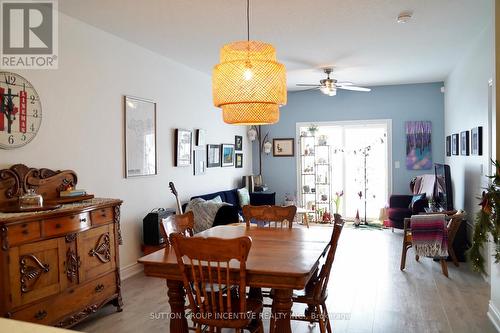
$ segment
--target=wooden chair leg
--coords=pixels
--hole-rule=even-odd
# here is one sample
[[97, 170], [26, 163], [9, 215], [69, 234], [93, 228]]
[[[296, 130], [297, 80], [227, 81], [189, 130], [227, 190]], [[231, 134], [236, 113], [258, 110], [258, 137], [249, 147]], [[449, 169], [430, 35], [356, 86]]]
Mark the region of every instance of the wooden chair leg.
[[326, 321], [326, 326], [328, 333], [332, 333], [332, 329], [329, 317], [327, 308], [326, 303], [323, 303], [322, 305], [323, 311]]
[[449, 247], [448, 250], [448, 252], [453, 262], [456, 267], [459, 267], [459, 263], [454, 250], [452, 247]]
[[401, 260], [400, 269], [402, 271], [405, 269], [406, 259], [407, 252], [408, 248], [406, 244], [404, 242], [401, 256]]
[[446, 259], [440, 259], [442, 270], [443, 274], [447, 277], [448, 277], [448, 271]]
[[326, 333], [326, 329], [324, 320], [323, 313], [321, 310], [321, 308], [318, 304], [317, 308], [317, 312], [319, 321], [320, 331], [322, 333]]

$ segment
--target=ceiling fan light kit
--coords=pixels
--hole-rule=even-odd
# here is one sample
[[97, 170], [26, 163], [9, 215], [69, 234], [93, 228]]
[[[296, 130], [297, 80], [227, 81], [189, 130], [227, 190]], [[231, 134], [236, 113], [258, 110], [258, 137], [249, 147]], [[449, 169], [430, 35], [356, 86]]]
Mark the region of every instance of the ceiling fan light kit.
[[272, 124], [279, 121], [279, 107], [287, 103], [286, 71], [285, 66], [277, 61], [275, 48], [270, 44], [259, 41], [253, 41], [249, 39], [249, 4], [247, 0], [247, 40], [234, 42], [224, 45], [220, 52], [220, 63], [214, 67], [212, 78], [212, 89], [214, 105], [222, 109], [224, 123], [240, 125], [253, 125]]
[[338, 80], [330, 78], [330, 75], [334, 69], [330, 68], [324, 68], [323, 70], [326, 75], [327, 73], [327, 78], [320, 80], [320, 84], [297, 84], [297, 86], [308, 87], [314, 87], [306, 90], [318, 89], [324, 94], [330, 96], [336, 96], [337, 92], [337, 89], [341, 89], [355, 91], [368, 92], [372, 89], [363, 87], [356, 86], [350, 82], [339, 82]]

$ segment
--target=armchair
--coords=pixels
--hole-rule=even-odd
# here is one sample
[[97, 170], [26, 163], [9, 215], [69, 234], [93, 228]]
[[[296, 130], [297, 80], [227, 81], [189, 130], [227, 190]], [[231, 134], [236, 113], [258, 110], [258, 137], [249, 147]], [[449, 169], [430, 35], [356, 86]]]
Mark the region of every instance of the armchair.
[[428, 200], [432, 195], [434, 191], [435, 175], [431, 174], [425, 174], [425, 175], [414, 177], [410, 183], [410, 191], [414, 194], [404, 195], [396, 194], [390, 196], [389, 201], [388, 218], [393, 228], [404, 229], [404, 219], [420, 213], [425, 212], [425, 209], [428, 205]]

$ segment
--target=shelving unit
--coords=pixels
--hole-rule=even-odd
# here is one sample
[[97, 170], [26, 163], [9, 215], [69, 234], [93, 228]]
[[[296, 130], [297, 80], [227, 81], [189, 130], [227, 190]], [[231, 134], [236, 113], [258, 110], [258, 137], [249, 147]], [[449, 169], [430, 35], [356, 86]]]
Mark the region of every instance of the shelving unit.
[[317, 145], [316, 136], [308, 135], [306, 136], [301, 136], [299, 141], [300, 155], [300, 189], [302, 206], [307, 209], [315, 211], [314, 220], [318, 222], [322, 220], [323, 212], [331, 212], [331, 193], [330, 178], [331, 172], [330, 145]]

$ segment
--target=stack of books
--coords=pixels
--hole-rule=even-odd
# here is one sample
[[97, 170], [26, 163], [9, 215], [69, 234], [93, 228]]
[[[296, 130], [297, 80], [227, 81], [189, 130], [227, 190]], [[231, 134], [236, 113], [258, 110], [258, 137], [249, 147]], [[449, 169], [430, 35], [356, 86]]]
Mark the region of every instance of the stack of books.
[[60, 193], [60, 197], [73, 197], [84, 196], [88, 193], [84, 190], [78, 189], [74, 189], [72, 190], [61, 191]]

